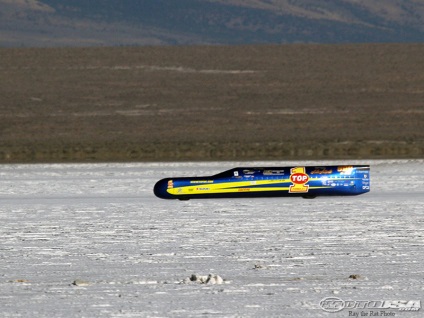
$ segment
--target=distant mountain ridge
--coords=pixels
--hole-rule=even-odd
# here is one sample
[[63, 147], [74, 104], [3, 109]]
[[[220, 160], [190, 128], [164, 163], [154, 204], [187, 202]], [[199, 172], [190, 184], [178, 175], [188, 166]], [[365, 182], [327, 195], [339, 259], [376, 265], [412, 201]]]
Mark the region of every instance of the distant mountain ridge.
[[376, 42], [424, 42], [424, 0], [328, 0], [324, 1], [304, 0], [146, 0], [139, 1], [127, 0], [0, 0], [0, 47], [35, 46], [78, 46], [155, 45], [220, 44], [289, 43], [343, 43]]

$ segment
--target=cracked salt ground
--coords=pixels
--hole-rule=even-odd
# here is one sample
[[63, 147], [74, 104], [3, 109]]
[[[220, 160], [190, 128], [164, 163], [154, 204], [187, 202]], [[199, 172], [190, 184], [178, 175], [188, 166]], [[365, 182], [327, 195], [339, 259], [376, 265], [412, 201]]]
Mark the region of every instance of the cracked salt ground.
[[[314, 200], [282, 198], [260, 199], [168, 201], [155, 198], [151, 190], [156, 181], [167, 176], [207, 175], [245, 164], [235, 162], [205, 163], [173, 163], [6, 165], [0, 166], [0, 306], [1, 317], [20, 317], [158, 317], [235, 316], [348, 317], [348, 309], [331, 314], [320, 308], [320, 301], [328, 296], [348, 300], [424, 300], [424, 251], [424, 172], [424, 161], [391, 160], [387, 161], [352, 161], [339, 163], [371, 164], [371, 193], [356, 197], [318, 198]], [[251, 165], [279, 166], [297, 164], [293, 162], [258, 162]], [[420, 313], [391, 310], [399, 317], [419, 317]], [[215, 279], [216, 284], [206, 283], [210, 273]], [[324, 164], [313, 162], [301, 162], [305, 165]]]

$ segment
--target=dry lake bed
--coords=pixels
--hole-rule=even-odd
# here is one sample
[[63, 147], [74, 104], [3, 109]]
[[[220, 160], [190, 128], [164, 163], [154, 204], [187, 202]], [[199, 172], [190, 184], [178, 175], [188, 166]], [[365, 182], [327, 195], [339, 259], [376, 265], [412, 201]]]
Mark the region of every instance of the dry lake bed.
[[[418, 317], [423, 314], [424, 289], [424, 160], [369, 160], [371, 161], [260, 162], [139, 163], [0, 165], [0, 317], [304, 317]], [[371, 164], [371, 192], [357, 197], [322, 197], [312, 200], [297, 198], [227, 199], [178, 201], [157, 199], [152, 192], [154, 182], [165, 177], [210, 175], [238, 166], [324, 165], [334, 163]]]

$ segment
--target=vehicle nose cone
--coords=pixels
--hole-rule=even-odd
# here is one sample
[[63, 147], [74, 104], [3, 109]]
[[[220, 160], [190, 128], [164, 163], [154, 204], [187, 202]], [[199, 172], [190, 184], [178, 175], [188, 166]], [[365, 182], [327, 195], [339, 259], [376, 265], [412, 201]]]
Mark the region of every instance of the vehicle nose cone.
[[171, 179], [161, 179], [163, 180], [159, 180], [155, 185], [153, 189], [154, 194], [158, 197], [162, 199], [172, 199], [172, 195], [167, 192], [168, 185], [168, 181]]

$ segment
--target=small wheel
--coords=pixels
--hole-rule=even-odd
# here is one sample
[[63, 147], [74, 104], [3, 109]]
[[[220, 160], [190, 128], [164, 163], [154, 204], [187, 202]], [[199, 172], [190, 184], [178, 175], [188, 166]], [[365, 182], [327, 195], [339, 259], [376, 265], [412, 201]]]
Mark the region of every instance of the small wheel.
[[317, 197], [314, 195], [303, 195], [302, 198], [307, 199], [313, 199]]
[[191, 199], [188, 197], [179, 197], [178, 200], [183, 201], [187, 201]]

